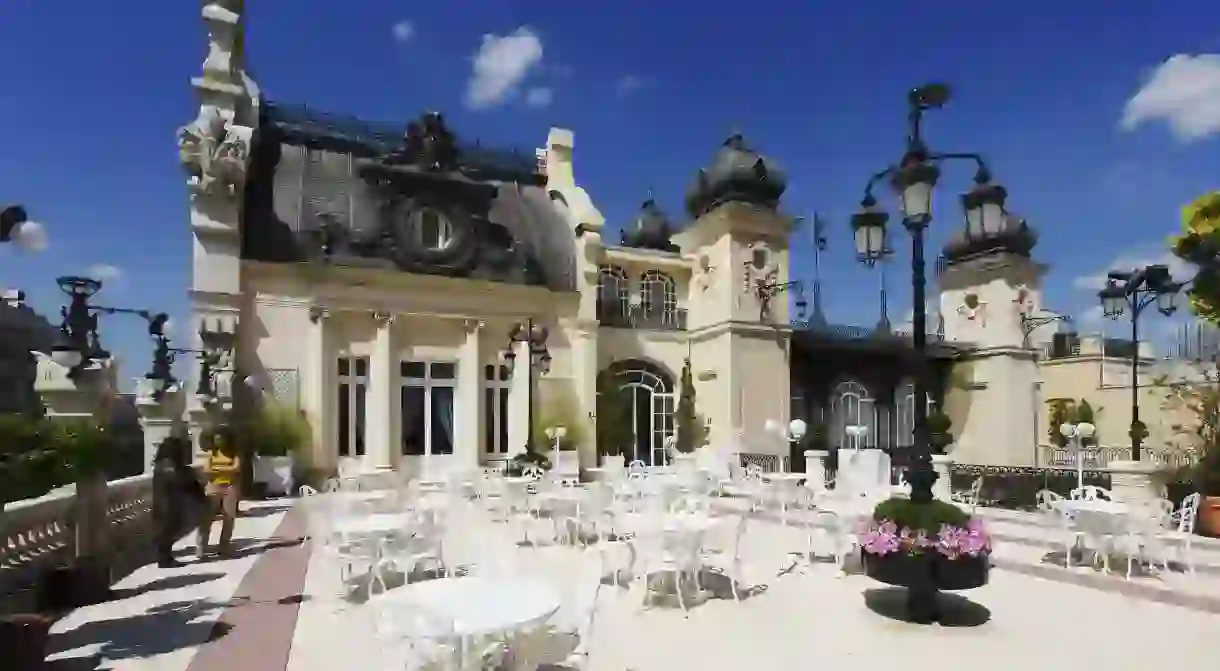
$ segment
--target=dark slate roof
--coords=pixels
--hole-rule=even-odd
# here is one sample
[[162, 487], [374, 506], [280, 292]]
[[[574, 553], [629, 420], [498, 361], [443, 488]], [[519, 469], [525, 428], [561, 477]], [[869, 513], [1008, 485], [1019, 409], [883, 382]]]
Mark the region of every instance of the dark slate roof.
[[[303, 105], [294, 105], [264, 101], [260, 107], [260, 132], [273, 132], [279, 141], [288, 144], [299, 144], [360, 157], [373, 157], [386, 154], [402, 147], [406, 123], [383, 123], [366, 121], [355, 117], [318, 111]], [[482, 179], [543, 184], [533, 149], [527, 153], [515, 150], [503, 150], [484, 147], [477, 142], [463, 141], [460, 137], [457, 141], [461, 164]]]
[[33, 350], [49, 353], [56, 340], [59, 329], [28, 306], [12, 306], [5, 302], [0, 302], [0, 340], [5, 350], [16, 348], [27, 352]]

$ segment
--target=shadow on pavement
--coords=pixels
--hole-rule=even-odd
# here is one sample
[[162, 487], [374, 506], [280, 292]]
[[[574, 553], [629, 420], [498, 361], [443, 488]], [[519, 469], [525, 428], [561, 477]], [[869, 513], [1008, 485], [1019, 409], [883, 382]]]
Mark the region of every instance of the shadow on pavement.
[[216, 620], [226, 605], [222, 602], [198, 601], [194, 602], [176, 602], [154, 607], [141, 614], [125, 617], [87, 622], [66, 632], [52, 634], [48, 642], [48, 656], [79, 650], [87, 654], [50, 662], [47, 667], [56, 671], [73, 671], [96, 668], [103, 661], [141, 659], [169, 653], [185, 648], [195, 647], [228, 634], [232, 626]]
[[[990, 621], [991, 613], [988, 608], [961, 596], [942, 592], [939, 596], [939, 615], [938, 624], [945, 627], [975, 627], [983, 625]], [[898, 587], [866, 589], [864, 595], [866, 606], [874, 613], [893, 620], [909, 622], [906, 611], [907, 589]]]
[[155, 591], [179, 589], [199, 585], [224, 577], [227, 574], [216, 572], [174, 575], [156, 579], [135, 587], [115, 590], [114, 595], [115, 599], [125, 599]]
[[287, 513], [293, 507], [292, 503], [280, 504], [252, 507], [246, 509], [239, 514], [239, 518], [258, 518]]

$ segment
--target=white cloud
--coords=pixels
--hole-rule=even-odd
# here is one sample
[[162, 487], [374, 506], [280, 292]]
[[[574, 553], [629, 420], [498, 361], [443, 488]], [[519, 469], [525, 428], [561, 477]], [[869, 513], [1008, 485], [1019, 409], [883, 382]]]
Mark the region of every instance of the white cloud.
[[467, 107], [476, 110], [488, 109], [503, 102], [515, 94], [522, 81], [533, 71], [542, 65], [543, 45], [537, 34], [530, 27], [523, 26], [503, 37], [492, 34], [483, 35], [481, 46], [474, 55], [472, 76], [468, 83], [465, 99]]
[[553, 102], [553, 92], [550, 88], [542, 87], [529, 89], [525, 98], [526, 103], [529, 107], [538, 109], [547, 107]]
[[1082, 291], [1098, 291], [1106, 285], [1108, 273], [1113, 270], [1121, 271], [1144, 267], [1148, 265], [1159, 264], [1168, 266], [1172, 275], [1176, 281], [1184, 281], [1193, 276], [1194, 272], [1190, 265], [1164, 249], [1148, 246], [1120, 254], [1104, 267], [1093, 273], [1076, 277], [1072, 283], [1073, 288]]
[[615, 90], [618, 95], [628, 95], [641, 89], [648, 87], [652, 84], [651, 78], [644, 77], [633, 75], [627, 75], [620, 78], [616, 83]]
[[1171, 57], [1156, 68], [1139, 91], [1126, 103], [1120, 126], [1125, 130], [1133, 130], [1145, 122], [1161, 120], [1167, 123], [1174, 135], [1183, 141], [1197, 140], [1220, 132], [1220, 54], [1203, 54], [1197, 55], [1179, 54]]
[[415, 26], [410, 20], [403, 20], [394, 24], [392, 28], [392, 34], [395, 41], [399, 43], [407, 43], [415, 34]]
[[86, 272], [88, 277], [100, 280], [104, 282], [111, 281], [115, 281], [121, 279], [123, 275], [122, 269], [116, 266], [108, 264], [94, 264], [88, 268]]

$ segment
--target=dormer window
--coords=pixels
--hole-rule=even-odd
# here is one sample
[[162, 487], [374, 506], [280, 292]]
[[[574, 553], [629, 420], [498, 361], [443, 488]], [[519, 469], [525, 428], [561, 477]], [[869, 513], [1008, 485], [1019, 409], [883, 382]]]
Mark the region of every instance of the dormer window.
[[446, 250], [453, 242], [455, 237], [452, 223], [443, 213], [433, 208], [423, 208], [412, 213], [412, 222], [416, 237], [416, 241], [421, 249], [434, 252]]

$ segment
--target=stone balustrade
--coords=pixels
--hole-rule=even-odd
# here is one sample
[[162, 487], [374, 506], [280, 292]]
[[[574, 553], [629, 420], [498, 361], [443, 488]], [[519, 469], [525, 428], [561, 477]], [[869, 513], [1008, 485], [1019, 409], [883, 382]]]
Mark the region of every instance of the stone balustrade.
[[[12, 610], [28, 606], [39, 575], [44, 569], [69, 560], [75, 555], [75, 487], [70, 485], [37, 498], [12, 502], [6, 505], [0, 515], [0, 610]], [[142, 542], [143, 532], [151, 521], [152, 476], [144, 474], [107, 482], [106, 536], [111, 551], [120, 553]]]

